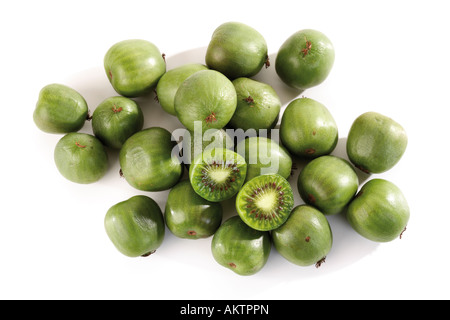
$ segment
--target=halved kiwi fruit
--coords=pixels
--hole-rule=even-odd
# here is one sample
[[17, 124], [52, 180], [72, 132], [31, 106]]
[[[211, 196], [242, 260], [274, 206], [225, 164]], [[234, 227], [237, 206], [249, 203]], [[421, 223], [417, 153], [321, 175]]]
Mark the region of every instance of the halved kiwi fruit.
[[236, 200], [236, 208], [239, 215], [244, 222], [251, 227], [257, 230], [264, 231], [272, 230], [282, 225], [288, 218], [294, 206], [294, 199], [293, 192], [289, 183], [285, 178], [277, 174], [265, 174], [256, 177], [247, 182], [238, 193]]
[[243, 157], [231, 150], [223, 148], [215, 148], [206, 150], [195, 158], [189, 169], [189, 176], [191, 184], [195, 192], [203, 198], [212, 202], [219, 202], [233, 197], [240, 189], [245, 181], [247, 170], [247, 165]]

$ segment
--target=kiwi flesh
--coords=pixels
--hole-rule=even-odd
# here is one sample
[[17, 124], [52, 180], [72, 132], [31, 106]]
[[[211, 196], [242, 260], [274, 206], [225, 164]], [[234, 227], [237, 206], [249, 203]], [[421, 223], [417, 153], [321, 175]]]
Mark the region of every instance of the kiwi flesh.
[[236, 198], [236, 208], [239, 215], [244, 222], [251, 227], [257, 230], [263, 231], [267, 231], [275, 229], [283, 224], [289, 216], [294, 206], [294, 198], [292, 189], [289, 183], [285, 178], [278, 174], [265, 174], [256, 177], [245, 183]]
[[238, 193], [242, 186], [245, 180], [247, 171], [247, 165], [244, 158], [234, 151], [224, 148], [215, 148], [213, 149], [207, 149], [195, 158], [189, 169], [189, 178], [192, 186], [195, 192], [206, 200], [213, 202], [219, 202], [229, 199]]

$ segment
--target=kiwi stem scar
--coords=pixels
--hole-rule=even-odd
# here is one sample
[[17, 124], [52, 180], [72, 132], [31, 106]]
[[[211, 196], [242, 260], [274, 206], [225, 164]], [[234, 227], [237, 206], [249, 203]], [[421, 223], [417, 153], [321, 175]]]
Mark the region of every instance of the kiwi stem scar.
[[315, 197], [311, 194], [308, 194], [308, 202], [312, 204], [314, 204], [316, 201]]
[[122, 111], [124, 109], [121, 107], [117, 108], [115, 104], [112, 108], [112, 110], [114, 113], [118, 113]]
[[311, 41], [307, 40], [306, 39], [305, 37], [306, 44], [305, 48], [300, 51], [303, 53], [303, 57], [304, 57], [310, 52], [312, 45]]
[[254, 107], [253, 102], [254, 104], [254, 99], [250, 96], [246, 97], [248, 98], [243, 99], [244, 101], [248, 103], [250, 107]]
[[141, 256], [141, 257], [145, 257], [149, 256], [154, 253], [156, 252], [156, 250], [152, 250], [154, 251], [151, 251], [142, 255]]
[[269, 56], [267, 56], [264, 65], [265, 63], [265, 65], [266, 70], [269, 66], [270, 68], [270, 63]]
[[399, 239], [402, 239], [403, 234], [406, 230], [407, 228], [406, 225], [401, 233], [400, 232]]
[[211, 114], [206, 117], [205, 120], [205, 121], [208, 125], [213, 122], [217, 121], [216, 115], [215, 112], [211, 112]]
[[315, 267], [318, 268], [324, 263], [325, 263], [326, 259], [326, 257], [323, 257], [323, 258], [316, 262]]

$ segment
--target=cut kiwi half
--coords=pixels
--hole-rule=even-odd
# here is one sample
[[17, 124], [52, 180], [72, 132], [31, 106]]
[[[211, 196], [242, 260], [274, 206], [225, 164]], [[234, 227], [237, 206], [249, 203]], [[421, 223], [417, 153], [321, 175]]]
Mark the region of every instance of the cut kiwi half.
[[245, 180], [247, 171], [247, 165], [244, 158], [234, 151], [223, 148], [207, 149], [195, 158], [189, 169], [189, 178], [192, 186], [195, 192], [206, 200], [213, 202], [219, 202], [229, 199], [238, 193]]
[[256, 177], [245, 183], [239, 192], [236, 198], [236, 208], [239, 215], [244, 222], [251, 227], [257, 230], [264, 231], [272, 230], [282, 225], [288, 218], [294, 206], [294, 198], [292, 189], [289, 183], [285, 178], [278, 174], [265, 174]]

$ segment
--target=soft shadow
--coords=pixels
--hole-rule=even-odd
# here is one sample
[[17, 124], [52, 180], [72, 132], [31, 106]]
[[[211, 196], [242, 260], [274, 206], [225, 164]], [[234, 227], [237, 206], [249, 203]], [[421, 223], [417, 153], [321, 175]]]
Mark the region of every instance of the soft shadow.
[[174, 55], [168, 56], [165, 57], [166, 61], [166, 67], [167, 71], [176, 67], [181, 66], [186, 64], [195, 63], [205, 64], [205, 57], [207, 48], [205, 45], [204, 47], [200, 47], [188, 50], [178, 53]]
[[[345, 213], [327, 217], [333, 232], [333, 246], [325, 263], [318, 270], [314, 266], [306, 267], [300, 267], [289, 262], [280, 255], [273, 247], [267, 264], [260, 273], [261, 280], [265, 287], [270, 284], [277, 285], [281, 282], [314, 277], [337, 271], [342, 268], [355, 263], [376, 250], [379, 244], [366, 239], [354, 231], [346, 220]], [[217, 267], [210, 254], [210, 244], [211, 238], [192, 241], [177, 238], [167, 230], [167, 235], [158, 254], [175, 263], [187, 263], [203, 269], [205, 264], [212, 267]], [[119, 95], [112, 87], [107, 78], [102, 66], [84, 70], [70, 76], [64, 80], [65, 84], [80, 92], [87, 101], [91, 114], [104, 99]], [[144, 115], [144, 128], [155, 126], [163, 127], [171, 132], [176, 129], [184, 128], [176, 117], [165, 112], [155, 98], [155, 93], [151, 92], [144, 96], [134, 99], [142, 108]], [[169, 190], [155, 193], [147, 193], [136, 190], [127, 184], [126, 180], [119, 177], [119, 152], [115, 150], [107, 150], [110, 158], [110, 169], [106, 177], [101, 180], [102, 187], [114, 188], [119, 187], [128, 194], [149, 194], [157, 200], [163, 211]], [[303, 92], [292, 88], [283, 83], [276, 73], [275, 68], [276, 53], [272, 53], [269, 57], [271, 64], [268, 68], [263, 68], [253, 79], [270, 84], [278, 94], [283, 106], [299, 96]], [[189, 63], [203, 63], [207, 47], [201, 47], [178, 53], [172, 56], [166, 55], [167, 70]], [[293, 188], [295, 205], [299, 205], [304, 203], [300, 197], [297, 188], [297, 176], [309, 160], [293, 157], [294, 166], [289, 181]], [[223, 209], [223, 221], [237, 214], [235, 207], [235, 196], [222, 203]], [[338, 139], [338, 143], [332, 154], [348, 160], [346, 149], [347, 137]], [[355, 168], [361, 184], [368, 179], [369, 175]], [[87, 122], [81, 132], [92, 133], [91, 123]], [[186, 169], [181, 180], [188, 179]], [[196, 255], [202, 258], [196, 259], [191, 258]], [[205, 272], [210, 270], [205, 268]]]
[[[119, 95], [113, 88], [106, 75], [103, 66], [98, 66], [81, 71], [71, 75], [64, 80], [64, 83], [76, 90], [84, 97], [89, 107], [89, 113], [92, 114], [97, 106], [104, 100], [110, 97]], [[155, 92], [153, 90], [145, 95], [138, 97], [132, 99], [138, 103], [142, 110], [144, 115], [144, 128], [156, 126], [165, 128], [171, 132], [176, 129], [185, 127], [179, 122], [178, 118], [165, 112], [157, 101]], [[207, 47], [200, 47], [178, 53], [172, 56], [166, 56], [166, 71], [182, 65], [190, 63], [198, 63], [205, 64], [204, 60]], [[91, 125], [86, 123], [85, 127], [80, 132], [92, 133]]]
[[339, 269], [355, 263], [361, 259], [375, 251], [380, 244], [366, 239], [357, 233], [349, 224], [346, 217], [346, 211], [339, 214], [331, 216], [327, 216], [333, 235], [333, 245], [332, 249], [327, 257], [327, 259], [330, 263], [333, 262], [333, 269]]
[[88, 104], [90, 116], [97, 106], [104, 100], [110, 97], [119, 95], [113, 88], [107, 77], [103, 67], [99, 66], [100, 67], [93, 67], [68, 76], [64, 81], [67, 85], [78, 91], [84, 98]]
[[236, 195], [231, 198], [227, 200], [221, 202], [222, 207], [223, 211], [223, 217], [222, 222], [224, 222], [230, 218], [236, 215], [238, 215], [236, 208], [236, 199], [237, 195]]

